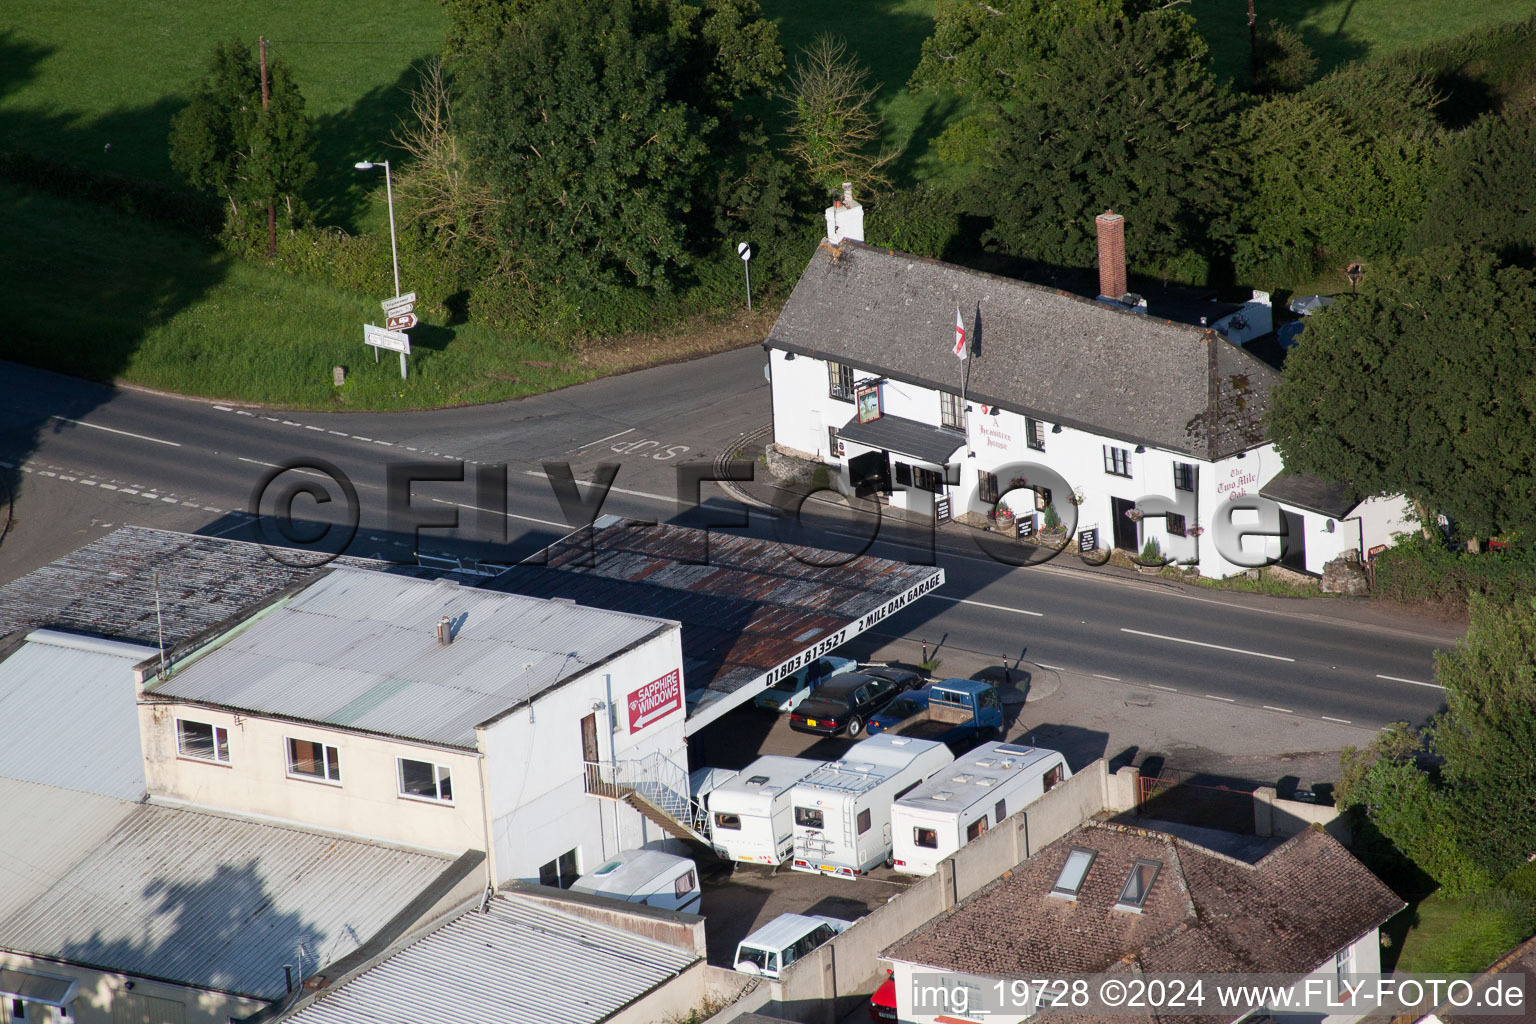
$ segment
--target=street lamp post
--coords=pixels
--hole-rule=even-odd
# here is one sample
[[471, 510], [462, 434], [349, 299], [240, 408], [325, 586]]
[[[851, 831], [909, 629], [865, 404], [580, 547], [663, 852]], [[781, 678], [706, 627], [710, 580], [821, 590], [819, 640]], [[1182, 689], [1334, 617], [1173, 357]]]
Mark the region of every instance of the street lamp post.
[[383, 166], [386, 178], [386, 189], [390, 224], [392, 260], [395, 290], [395, 295], [400, 296], [400, 286], [395, 223], [392, 198], [392, 187], [389, 161], [385, 160], [380, 162], [362, 161], [355, 164], [356, 169], [363, 171], [370, 170], [377, 166]]

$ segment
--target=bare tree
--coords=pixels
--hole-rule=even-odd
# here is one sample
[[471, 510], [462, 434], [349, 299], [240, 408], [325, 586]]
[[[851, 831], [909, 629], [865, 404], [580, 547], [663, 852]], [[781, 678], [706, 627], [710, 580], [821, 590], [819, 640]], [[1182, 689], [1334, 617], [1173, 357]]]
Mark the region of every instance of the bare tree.
[[406, 224], [421, 225], [445, 252], [459, 244], [490, 247], [489, 215], [495, 203], [489, 189], [473, 181], [461, 152], [453, 120], [451, 88], [440, 61], [434, 57], [422, 66], [420, 85], [411, 92], [411, 116], [400, 120], [394, 133], [394, 145], [412, 157], [396, 174], [394, 189]]
[[849, 180], [867, 193], [888, 191], [892, 183], [884, 170], [902, 153], [902, 148], [880, 147], [884, 122], [873, 106], [879, 86], [868, 84], [868, 73], [847, 50], [846, 42], [824, 33], [802, 52], [789, 76], [788, 99], [791, 107], [790, 150], [802, 162], [815, 184], [830, 186]]

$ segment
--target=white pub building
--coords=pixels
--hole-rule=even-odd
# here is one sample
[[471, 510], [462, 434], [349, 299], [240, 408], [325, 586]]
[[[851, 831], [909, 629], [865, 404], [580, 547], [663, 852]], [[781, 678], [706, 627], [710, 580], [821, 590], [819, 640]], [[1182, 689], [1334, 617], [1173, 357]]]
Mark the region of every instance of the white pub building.
[[[1127, 293], [1123, 218], [1110, 212], [1099, 217], [1099, 300], [863, 244], [863, 210], [846, 189], [825, 215], [828, 229], [765, 342], [772, 390], [774, 444], [782, 452], [837, 468], [840, 488], [861, 495], [885, 495], [893, 507], [940, 520], [1005, 505], [1014, 515], [1009, 527], [1025, 534], [1045, 526], [1048, 506], [1071, 534], [1072, 551], [1140, 550], [1152, 539], [1163, 556], [1221, 578], [1272, 561], [1317, 575], [1326, 562], [1353, 548], [1364, 559], [1410, 527], [1403, 498], [1364, 498], [1310, 477], [1286, 473], [1262, 421], [1280, 374], [1241, 346], [1271, 328], [1268, 295], [1180, 323], [1147, 314], [1145, 301]], [[956, 308], [964, 325], [964, 358], [956, 357]]]

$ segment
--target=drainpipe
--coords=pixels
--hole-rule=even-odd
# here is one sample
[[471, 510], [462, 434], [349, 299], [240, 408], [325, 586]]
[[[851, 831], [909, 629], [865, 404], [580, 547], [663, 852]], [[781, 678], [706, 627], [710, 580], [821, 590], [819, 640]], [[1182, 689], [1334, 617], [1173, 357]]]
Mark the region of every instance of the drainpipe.
[[[488, 781], [485, 756], [483, 750], [477, 751], [477, 768], [480, 785], [482, 812], [482, 826], [486, 857], [485, 864], [487, 887], [488, 892], [494, 892], [497, 872], [495, 851], [488, 805]], [[483, 748], [484, 742], [483, 732], [479, 732], [478, 745]]]
[[[611, 777], [617, 788], [616, 747], [617, 723], [614, 710], [611, 674], [605, 672], [604, 677], [606, 708], [609, 730], [609, 750]], [[615, 833], [615, 855], [622, 853], [622, 838], [619, 807], [619, 802], [616, 797], [612, 802], [612, 810]]]

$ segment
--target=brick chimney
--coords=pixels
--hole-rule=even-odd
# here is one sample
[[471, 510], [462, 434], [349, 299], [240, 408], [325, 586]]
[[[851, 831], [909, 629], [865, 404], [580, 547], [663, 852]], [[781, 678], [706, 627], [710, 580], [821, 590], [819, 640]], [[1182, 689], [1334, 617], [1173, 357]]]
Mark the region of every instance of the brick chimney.
[[825, 210], [828, 242], [835, 246], [845, 238], [860, 242], [864, 241], [863, 214], [862, 206], [853, 198], [851, 182], [843, 182], [841, 197], [834, 199], [831, 206]]
[[1108, 210], [1096, 217], [1097, 246], [1098, 252], [1100, 297], [1117, 300], [1129, 291], [1126, 271], [1123, 216]]

